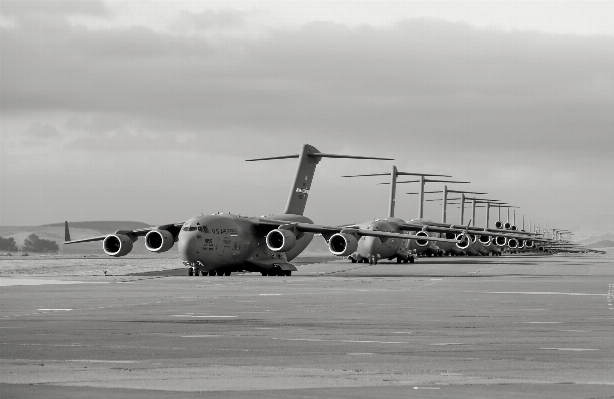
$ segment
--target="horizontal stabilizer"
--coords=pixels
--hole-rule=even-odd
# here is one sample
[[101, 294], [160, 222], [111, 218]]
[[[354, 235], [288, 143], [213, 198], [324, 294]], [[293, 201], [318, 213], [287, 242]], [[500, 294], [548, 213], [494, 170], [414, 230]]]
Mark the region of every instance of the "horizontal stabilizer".
[[299, 154], [295, 154], [293, 155], [278, 156], [272, 157], [261, 158], [253, 159], [249, 159], [245, 161], [256, 161], [269, 160], [284, 159], [299, 158]]
[[337, 154], [317, 153], [309, 153], [308, 156], [311, 157], [333, 158], [359, 159], [385, 160], [395, 160], [391, 158], [371, 157], [362, 156], [342, 155]]

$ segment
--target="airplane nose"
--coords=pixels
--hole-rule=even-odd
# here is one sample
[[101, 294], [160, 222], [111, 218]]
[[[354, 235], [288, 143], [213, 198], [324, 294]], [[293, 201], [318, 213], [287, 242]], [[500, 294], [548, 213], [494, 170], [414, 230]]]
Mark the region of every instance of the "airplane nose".
[[178, 246], [178, 251], [182, 260], [190, 262], [194, 261], [198, 259], [198, 251], [197, 244], [196, 235], [192, 233], [183, 233], [179, 235]]

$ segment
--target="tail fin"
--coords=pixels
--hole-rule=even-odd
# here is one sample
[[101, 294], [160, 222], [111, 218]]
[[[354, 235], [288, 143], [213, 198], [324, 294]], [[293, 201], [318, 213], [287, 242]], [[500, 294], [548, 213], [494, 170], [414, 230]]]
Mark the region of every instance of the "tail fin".
[[64, 241], [66, 242], [71, 241], [69, 229], [67, 220], [66, 222], [65, 220], [65, 237]]
[[316, 167], [319, 162], [322, 158], [340, 158], [363, 159], [388, 160], [393, 160], [388, 158], [383, 158], [343, 155], [322, 153], [311, 145], [305, 144], [300, 154], [263, 158], [246, 160], [250, 161], [295, 158], [299, 158], [298, 166], [293, 183], [284, 214], [288, 214], [303, 215]]

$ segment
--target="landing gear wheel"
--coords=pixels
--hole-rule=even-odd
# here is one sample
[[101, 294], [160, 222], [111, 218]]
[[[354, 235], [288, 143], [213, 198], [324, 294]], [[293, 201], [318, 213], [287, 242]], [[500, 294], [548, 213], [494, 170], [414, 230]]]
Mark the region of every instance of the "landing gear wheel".
[[397, 264], [401, 263], [402, 259], [399, 257], [396, 258], [396, 262]]
[[232, 272], [228, 271], [224, 273], [225, 276], [229, 276], [232, 274], [230, 273]]
[[353, 263], [357, 263], [356, 259], [355, 259], [352, 257], [350, 257], [351, 262]]
[[409, 263], [413, 263], [412, 264], [415, 262], [415, 258], [412, 256], [410, 256], [409, 259]]
[[188, 270], [188, 276], [193, 276], [193, 269], [190, 267]]
[[284, 271], [284, 275], [287, 276], [291, 276], [292, 271], [286, 270], [288, 271]]
[[266, 272], [261, 272], [261, 275], [264, 276], [268, 276], [268, 273]]

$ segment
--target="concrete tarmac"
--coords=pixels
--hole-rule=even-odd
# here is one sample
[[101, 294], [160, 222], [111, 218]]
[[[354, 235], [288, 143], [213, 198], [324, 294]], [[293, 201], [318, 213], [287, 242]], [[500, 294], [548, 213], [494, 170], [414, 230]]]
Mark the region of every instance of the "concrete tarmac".
[[263, 277], [258, 274], [206, 277], [171, 276], [179, 272], [127, 276], [65, 277], [0, 277], [1, 318], [0, 325], [0, 394], [1, 398], [109, 398], [209, 397], [216, 398], [362, 398], [385, 397], [449, 398], [614, 398], [614, 263], [612, 257], [556, 256], [512, 256], [491, 258], [419, 258], [415, 264], [380, 263], [373, 266], [340, 260], [315, 264], [301, 264], [291, 277]]

